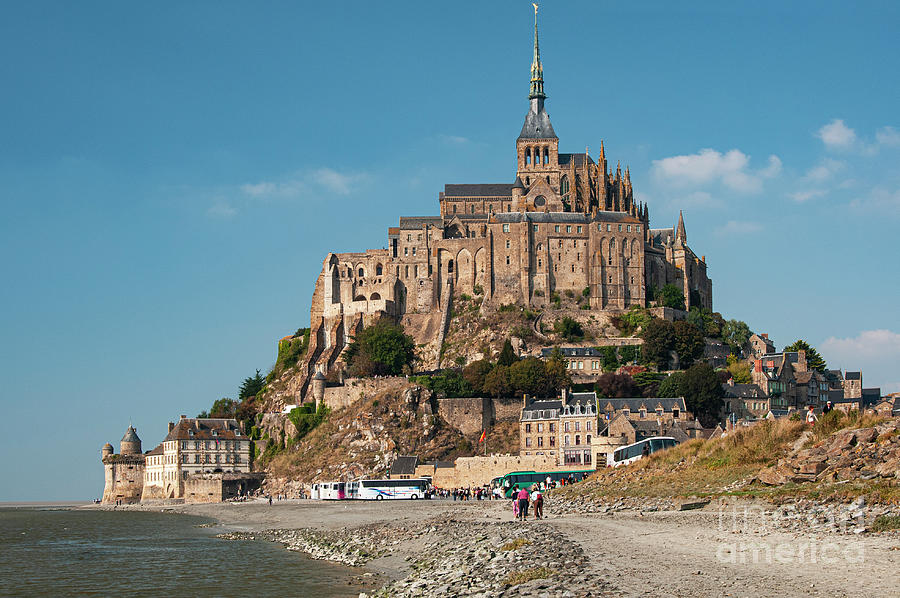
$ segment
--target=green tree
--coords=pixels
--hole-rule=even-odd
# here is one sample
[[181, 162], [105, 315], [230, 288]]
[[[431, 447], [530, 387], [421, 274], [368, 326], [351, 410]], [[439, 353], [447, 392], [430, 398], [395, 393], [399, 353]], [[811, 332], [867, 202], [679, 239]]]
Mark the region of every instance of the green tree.
[[667, 369], [669, 360], [669, 354], [675, 347], [675, 335], [674, 328], [671, 322], [660, 318], [654, 318], [647, 326], [642, 334], [644, 342], [642, 349], [642, 356], [645, 361], [655, 363], [659, 369]]
[[473, 396], [472, 388], [467, 381], [463, 373], [457, 370], [445, 370], [439, 373], [429, 376], [420, 376], [418, 379], [422, 381], [426, 387], [440, 397], [456, 398]]
[[568, 388], [572, 383], [567, 367], [567, 363], [558, 347], [552, 351], [550, 358], [545, 363], [545, 375], [547, 379], [547, 387], [550, 389], [551, 393], [555, 395], [557, 391], [563, 388]]
[[463, 370], [463, 376], [471, 388], [473, 393], [477, 396], [482, 396], [485, 392], [484, 387], [485, 381], [487, 376], [493, 368], [493, 364], [485, 358], [468, 364]]
[[640, 389], [630, 375], [626, 374], [605, 373], [600, 376], [595, 385], [595, 389], [599, 397], [608, 398], [625, 398], [642, 396]]
[[510, 367], [498, 364], [486, 375], [483, 387], [484, 391], [495, 397], [508, 397], [513, 396], [513, 389], [510, 380]]
[[615, 347], [610, 346], [606, 346], [599, 349], [602, 355], [602, 367], [604, 372], [613, 372], [619, 367], [619, 363]]
[[799, 339], [784, 349], [785, 352], [794, 352], [802, 350], [806, 352], [807, 365], [809, 369], [821, 372], [825, 372], [827, 365], [825, 361], [817, 351], [817, 350], [802, 339]]
[[570, 317], [566, 316], [554, 323], [554, 331], [562, 336], [567, 340], [571, 342], [583, 339], [584, 335], [584, 331], [580, 323]]
[[386, 375], [398, 375], [403, 372], [403, 368], [412, 364], [415, 360], [414, 343], [411, 337], [405, 333], [402, 327], [386, 319], [382, 319], [373, 325], [366, 328], [355, 337], [347, 349], [346, 356], [352, 374], [359, 376]]
[[663, 374], [652, 372], [637, 372], [632, 377], [644, 397], [659, 397], [664, 396], [659, 394], [659, 389], [660, 383], [666, 376]]
[[697, 306], [692, 306], [687, 316], [686, 320], [699, 328], [703, 332], [705, 336], [712, 338], [721, 338], [724, 320], [720, 314]]
[[256, 369], [255, 375], [244, 379], [239, 389], [239, 400], [243, 401], [244, 400], [256, 396], [265, 384], [265, 380], [261, 375], [259, 369]]
[[509, 367], [509, 379], [516, 396], [523, 394], [527, 394], [535, 396], [547, 396], [550, 392], [550, 382], [547, 377], [545, 363], [541, 360], [534, 357], [526, 357]]
[[673, 372], [672, 374], [660, 381], [657, 392], [659, 397], [666, 398], [674, 398], [684, 396], [684, 372]]
[[748, 343], [752, 333], [748, 325], [744, 322], [739, 320], [732, 319], [725, 322], [722, 328], [722, 340], [730, 346], [732, 353], [739, 354], [744, 350]]
[[681, 310], [685, 310], [685, 297], [682, 289], [673, 284], [665, 284], [657, 293], [655, 298], [658, 304], [662, 306]]
[[700, 421], [704, 427], [713, 427], [718, 423], [723, 405], [724, 390], [718, 376], [715, 371], [709, 364], [701, 362], [694, 365], [684, 372], [681, 386], [688, 410], [692, 412]]
[[509, 338], [507, 338], [504, 343], [497, 361], [498, 365], [506, 366], [510, 366], [519, 360], [514, 351], [511, 342]]
[[675, 350], [678, 355], [682, 370], [683, 369], [690, 366], [698, 359], [702, 357], [705, 346], [705, 339], [701, 329], [689, 322], [685, 321], [676, 321], [673, 326], [675, 338]]
[[732, 354], [727, 357], [727, 364], [726, 369], [735, 383], [738, 384], [749, 384], [751, 381], [751, 375], [750, 366], [748, 362], [740, 359]]

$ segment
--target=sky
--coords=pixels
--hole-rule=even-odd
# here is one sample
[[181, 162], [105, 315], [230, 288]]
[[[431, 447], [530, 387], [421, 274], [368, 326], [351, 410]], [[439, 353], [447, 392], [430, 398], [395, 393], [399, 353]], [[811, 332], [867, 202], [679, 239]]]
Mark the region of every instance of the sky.
[[[274, 364], [277, 339], [309, 324], [310, 294], [326, 253], [384, 247], [400, 215], [437, 215], [437, 195], [446, 183], [511, 182], [515, 175], [515, 140], [527, 112], [533, 12], [529, 1], [489, 2], [160, 2], [33, 2], [0, 4], [0, 205], [0, 274], [6, 285], [0, 299], [3, 433], [0, 501], [91, 499], [102, 494], [101, 445], [118, 442], [131, 421], [149, 451], [165, 436], [166, 422], [203, 411], [218, 397], [235, 396], [242, 379]], [[817, 347], [831, 367], [863, 371], [864, 385], [900, 392], [900, 315], [897, 309], [900, 208], [900, 5], [892, 2], [756, 2], [544, 2], [539, 13], [547, 108], [563, 152], [598, 152], [603, 139], [609, 160], [630, 167], [636, 198], [649, 204], [652, 227], [673, 226], [683, 209], [689, 245], [708, 262], [716, 310], [772, 337], [779, 349], [801, 337]]]

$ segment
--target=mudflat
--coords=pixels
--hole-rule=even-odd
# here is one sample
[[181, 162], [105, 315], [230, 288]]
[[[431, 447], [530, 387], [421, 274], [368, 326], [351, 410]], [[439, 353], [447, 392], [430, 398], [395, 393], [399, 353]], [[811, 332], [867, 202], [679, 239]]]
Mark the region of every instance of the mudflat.
[[355, 563], [378, 579], [373, 595], [412, 596], [437, 588], [445, 595], [637, 596], [642, 595], [705, 596], [873, 596], [900, 596], [900, 533], [875, 534], [836, 526], [832, 529], [787, 527], [767, 515], [765, 507], [732, 505], [726, 510], [713, 504], [702, 510], [644, 512], [631, 509], [600, 514], [554, 514], [552, 499], [547, 501], [545, 520], [515, 521], [508, 501], [314, 501], [306, 500], [266, 501], [163, 507], [178, 512], [208, 516], [219, 521], [223, 530], [282, 542], [288, 549], [305, 550], [315, 557]]

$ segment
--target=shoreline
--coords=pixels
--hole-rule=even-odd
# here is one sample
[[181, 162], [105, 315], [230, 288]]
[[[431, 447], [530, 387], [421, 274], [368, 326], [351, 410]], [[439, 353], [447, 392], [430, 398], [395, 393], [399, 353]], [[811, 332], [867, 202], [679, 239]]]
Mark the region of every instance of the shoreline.
[[[314, 557], [355, 566], [368, 596], [417, 596], [426, 591], [440, 595], [513, 596], [534, 594], [554, 596], [723, 595], [783, 596], [787, 587], [791, 596], [884, 596], [900, 583], [895, 564], [900, 546], [900, 532], [874, 534], [841, 522], [853, 520], [854, 510], [864, 509], [860, 504], [840, 505], [840, 512], [822, 514], [809, 507], [780, 512], [774, 504], [732, 499], [687, 512], [650, 507], [643, 510], [613, 505], [606, 510], [589, 512], [560, 498], [547, 497], [545, 521], [514, 522], [508, 501], [317, 501], [292, 499], [273, 502], [271, 508], [265, 500], [237, 503], [119, 507], [123, 510], [151, 510], [203, 516], [216, 520], [219, 536], [228, 539], [266, 539]], [[813, 515], [826, 522], [814, 523]]]

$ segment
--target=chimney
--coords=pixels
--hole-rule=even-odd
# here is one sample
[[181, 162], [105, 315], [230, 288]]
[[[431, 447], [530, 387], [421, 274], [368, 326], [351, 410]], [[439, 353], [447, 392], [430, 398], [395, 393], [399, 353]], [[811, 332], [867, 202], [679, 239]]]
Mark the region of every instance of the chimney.
[[523, 408], [527, 408], [529, 403], [527, 394], [523, 394]]
[[565, 403], [567, 399], [567, 387], [566, 389], [565, 387], [561, 389], [561, 398], [563, 403]]
[[768, 334], [766, 333], [762, 333], [760, 336], [764, 339], [768, 340]]
[[175, 426], [176, 425], [172, 422], [168, 422], [168, 433], [171, 433]]
[[186, 415], [182, 415], [184, 414], [180, 415], [180, 419], [186, 419]]

